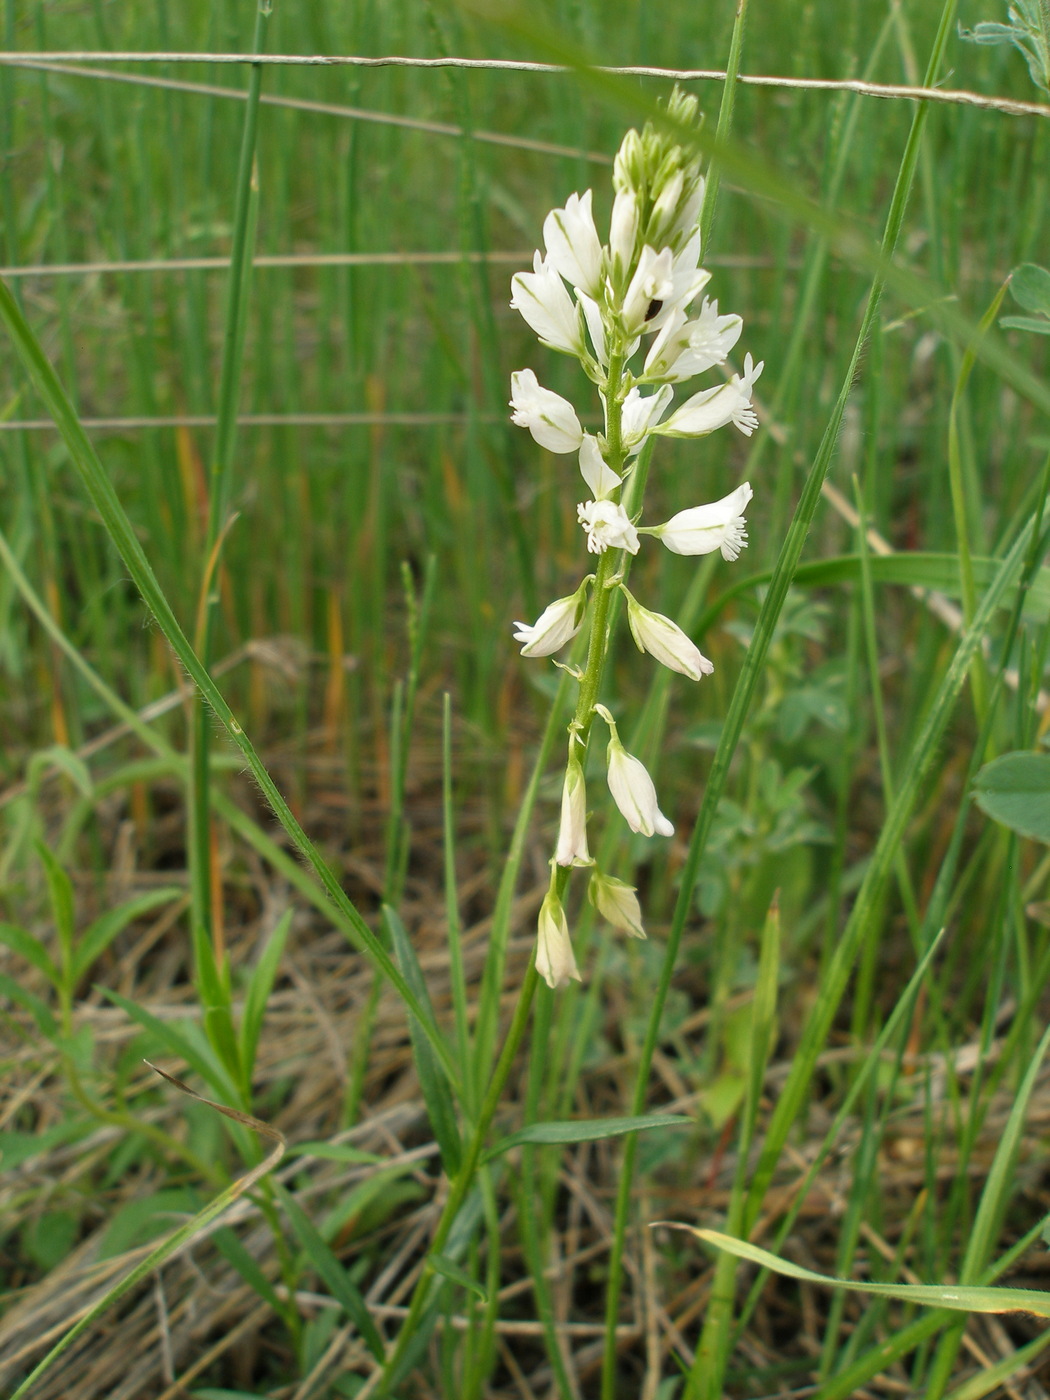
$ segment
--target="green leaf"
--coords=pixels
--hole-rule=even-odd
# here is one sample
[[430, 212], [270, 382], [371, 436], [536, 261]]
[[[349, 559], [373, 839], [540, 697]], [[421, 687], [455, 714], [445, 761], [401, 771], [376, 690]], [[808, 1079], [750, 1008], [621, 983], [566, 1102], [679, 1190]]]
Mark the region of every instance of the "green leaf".
[[75, 949], [72, 966], [73, 982], [79, 980], [125, 927], [139, 917], [157, 907], [178, 898], [185, 893], [181, 888], [173, 886], [146, 892], [106, 912], [91, 924], [80, 939]]
[[139, 1199], [133, 1200], [118, 1208], [109, 1221], [102, 1239], [99, 1257], [105, 1259], [119, 1255], [136, 1245], [143, 1244], [179, 1224], [184, 1217], [191, 1217], [201, 1204], [193, 1191], [183, 1187], [161, 1190]]
[[58, 1036], [58, 1026], [51, 1011], [39, 997], [25, 989], [13, 979], [5, 975], [0, 975], [0, 996], [6, 996], [29, 1012], [42, 1035], [53, 1040]]
[[784, 1276], [834, 1289], [857, 1291], [892, 1298], [903, 1302], [963, 1312], [990, 1313], [1024, 1312], [1042, 1317], [1050, 1317], [1050, 1292], [1011, 1288], [968, 1286], [893, 1284], [846, 1280], [820, 1274], [796, 1265], [752, 1244], [711, 1230], [698, 1228], [676, 1222], [652, 1222], [686, 1230], [719, 1249]]
[[1045, 319], [1030, 317], [1005, 316], [1000, 318], [999, 323], [1003, 329], [1017, 329], [1045, 335], [1050, 334], [1050, 319]]
[[133, 1020], [150, 1032], [171, 1052], [183, 1059], [215, 1092], [235, 1103], [238, 1098], [237, 1088], [224, 1074], [221, 1067], [199, 1051], [177, 1026], [161, 1020], [144, 1008], [111, 989], [99, 987], [99, 991], [108, 999], [123, 1009]]
[[630, 1117], [616, 1117], [585, 1120], [553, 1121], [534, 1123], [499, 1141], [481, 1157], [482, 1163], [490, 1161], [514, 1147], [525, 1144], [554, 1145], [600, 1140], [652, 1128], [691, 1125], [695, 1121], [687, 1116], [655, 1113]]
[[1019, 266], [1012, 272], [1010, 280], [1010, 289], [1014, 298], [1025, 310], [1050, 317], [1050, 272], [1037, 264], [1027, 263]]
[[452, 1261], [442, 1254], [428, 1256], [427, 1263], [435, 1272], [478, 1296], [485, 1305], [488, 1301], [488, 1295], [486, 1289], [478, 1282]]
[[92, 779], [88, 767], [78, 755], [64, 745], [56, 744], [33, 754], [27, 765], [27, 780], [31, 789], [35, 789], [42, 774], [49, 769], [57, 768], [67, 775], [84, 798], [91, 799], [94, 794]]
[[51, 1152], [54, 1148], [87, 1136], [96, 1129], [97, 1124], [87, 1119], [70, 1118], [41, 1133], [34, 1133], [12, 1130], [0, 1132], [0, 1164], [5, 1172], [10, 1172], [35, 1156]]
[[290, 1147], [288, 1153], [288, 1157], [306, 1156], [365, 1165], [376, 1165], [385, 1160], [382, 1156], [364, 1151], [348, 1144], [319, 1141], [309, 1141]]
[[[409, 1011], [409, 1029], [417, 1072], [431, 1125], [440, 1148], [444, 1169], [450, 1178], [458, 1173], [462, 1157], [462, 1149], [456, 1117], [455, 1105], [448, 1079], [415, 1015]], [[406, 929], [397, 913], [391, 906], [384, 904], [382, 912], [383, 923], [390, 937], [397, 961], [406, 982], [430, 1018], [434, 1031], [438, 1034], [425, 980]]]
[[296, 1200], [281, 1183], [274, 1181], [274, 1189], [309, 1260], [332, 1294], [353, 1322], [374, 1357], [381, 1363], [385, 1360], [384, 1343], [369, 1313], [366, 1301], [341, 1264]]
[[237, 1236], [227, 1225], [217, 1230], [212, 1237], [212, 1243], [237, 1272], [274, 1311], [278, 1316], [282, 1315], [286, 1310], [255, 1258], [251, 1255]]
[[60, 980], [58, 971], [42, 943], [27, 931], [14, 925], [0, 922], [0, 940], [44, 975], [57, 988]]
[[975, 797], [980, 808], [989, 816], [1024, 836], [1050, 844], [1050, 754], [1022, 751], [1002, 755], [981, 769], [975, 781]]
[[48, 1273], [64, 1260], [76, 1242], [79, 1231], [79, 1221], [71, 1211], [49, 1211], [32, 1218], [21, 1232], [22, 1247], [38, 1268]]
[[43, 865], [48, 886], [51, 906], [59, 942], [61, 957], [61, 974], [64, 981], [69, 974], [73, 955], [75, 920], [72, 884], [67, 874], [49, 848], [39, 841], [36, 848]]
[[241, 1061], [245, 1092], [249, 1092], [259, 1038], [269, 997], [275, 981], [280, 961], [291, 926], [293, 911], [288, 909], [273, 929], [249, 979], [239, 1033]]
[[[936, 590], [954, 599], [960, 595], [958, 554], [915, 551], [900, 551], [886, 556], [872, 555], [869, 560], [872, 583], [893, 584]], [[861, 559], [857, 553], [804, 562], [798, 566], [792, 579], [792, 587], [820, 587], [861, 580]], [[698, 636], [707, 631], [731, 599], [754, 591], [772, 580], [772, 571], [764, 571], [740, 580], [720, 594], [708, 608], [695, 629]], [[1043, 567], [1038, 570], [1025, 597], [1024, 616], [1043, 621], [1050, 619], [1050, 569]], [[972, 557], [971, 562], [975, 584], [986, 590], [997, 577], [1002, 561], [985, 557]], [[1000, 595], [998, 606], [1010, 609], [1016, 597], [1016, 586], [1011, 583]]]

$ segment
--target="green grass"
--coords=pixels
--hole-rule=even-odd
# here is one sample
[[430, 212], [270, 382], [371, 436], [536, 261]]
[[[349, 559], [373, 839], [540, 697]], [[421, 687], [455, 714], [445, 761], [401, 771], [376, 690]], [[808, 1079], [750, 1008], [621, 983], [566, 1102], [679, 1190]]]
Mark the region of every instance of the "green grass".
[[[232, 312], [228, 270], [101, 271], [8, 278], [0, 354], [0, 418], [55, 418], [63, 429], [0, 431], [0, 1050], [7, 1084], [0, 1102], [0, 1390], [12, 1394], [53, 1345], [66, 1347], [25, 1394], [156, 1395], [185, 1373], [190, 1395], [355, 1395], [384, 1350], [393, 1367], [373, 1394], [463, 1396], [760, 1396], [797, 1384], [828, 1400], [891, 1380], [899, 1393], [971, 1398], [1042, 1362], [1040, 1327], [1021, 1313], [988, 1322], [930, 1307], [907, 1286], [1040, 1288], [1042, 1215], [1034, 1060], [1046, 1029], [1050, 947], [1046, 849], [991, 822], [969, 800], [981, 763], [1043, 742], [1046, 645], [1046, 338], [994, 330], [993, 303], [1011, 269], [1046, 252], [1048, 121], [970, 108], [741, 85], [716, 140], [722, 85], [696, 84], [722, 175], [705, 259], [720, 306], [744, 316], [743, 348], [765, 360], [759, 434], [657, 444], [648, 472], [647, 520], [752, 481], [748, 552], [733, 566], [642, 551], [630, 588], [692, 632], [717, 669], [700, 687], [661, 673], [619, 632], [601, 691], [678, 828], [673, 843], [629, 837], [591, 764], [592, 848], [610, 872], [640, 886], [649, 941], [612, 936], [574, 888], [568, 908], [583, 984], [551, 994], [528, 964], [555, 820], [569, 688], [548, 663], [519, 660], [509, 626], [574, 587], [583, 569], [573, 459], [548, 455], [508, 421], [509, 373], [523, 366], [581, 405], [577, 367], [539, 347], [508, 304], [510, 273], [529, 262], [547, 210], [589, 186], [604, 226], [612, 152], [668, 85], [660, 80], [451, 70], [264, 67], [255, 144], [258, 196], [239, 157], [249, 103], [176, 85], [248, 91], [247, 66], [120, 66], [152, 84], [0, 66], [0, 256], [14, 266], [291, 254], [402, 254], [396, 261], [255, 268]], [[406, 53], [725, 67], [736, 6], [551, 4], [522, 20], [436, 6], [278, 4], [265, 27], [268, 52]], [[743, 38], [740, 71], [920, 83], [941, 21], [947, 46], [929, 81], [1032, 100], [1020, 54], [961, 43], [954, 27], [1006, 16], [977, 6], [813, 4], [754, 9]], [[124, 6], [7, 2], [5, 48], [251, 50], [252, 4]], [[646, 1229], [663, 1219], [737, 1236], [809, 1272], [877, 1287], [842, 1293], [746, 1267], [681, 1233]], [[288, 1148], [274, 1173], [244, 1122], [215, 1116], [142, 1068], [146, 1056], [236, 1112], [274, 1124]], [[219, 415], [220, 427], [82, 429], [78, 419]], [[692, 1125], [622, 1137], [579, 1121], [685, 1113]], [[884, 560], [819, 492], [824, 475], [900, 558]], [[139, 717], [191, 675], [209, 703]], [[962, 633], [910, 586], [945, 593], [974, 628]], [[229, 430], [234, 409], [289, 421]], [[307, 414], [367, 414], [360, 424], [309, 425]], [[279, 103], [364, 109], [378, 121]]]

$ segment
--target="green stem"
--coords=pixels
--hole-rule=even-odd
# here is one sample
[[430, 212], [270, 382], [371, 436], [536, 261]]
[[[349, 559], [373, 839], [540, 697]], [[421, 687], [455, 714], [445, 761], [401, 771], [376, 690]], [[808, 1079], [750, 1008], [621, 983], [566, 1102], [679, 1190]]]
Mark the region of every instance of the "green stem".
[[[234, 217], [215, 444], [210, 476], [208, 526], [204, 554], [204, 591], [197, 648], [205, 666], [210, 662], [213, 614], [221, 575], [216, 554], [227, 513], [236, 427], [246, 301], [256, 220], [250, 215], [257, 204], [258, 184], [254, 177], [256, 136], [263, 64], [251, 66], [235, 193]], [[210, 775], [210, 722], [204, 702], [197, 700], [192, 736], [192, 782], [188, 812], [192, 934], [195, 944], [213, 935]], [[264, 51], [270, 0], [258, 0], [252, 46], [255, 55]], [[209, 956], [202, 947], [198, 947], [199, 956]]]
[[[478, 1169], [481, 1152], [526, 1028], [538, 981], [534, 953], [526, 971], [512, 1021], [495, 1070], [488, 1086], [460, 1171], [453, 1182], [430, 1246], [430, 1254], [440, 1253], [472, 1185]], [[418, 1327], [428, 1299], [433, 1270], [425, 1264], [415, 1288], [409, 1308], [377, 1392], [377, 1398], [388, 1394], [391, 1385], [396, 1383], [399, 1364]]]

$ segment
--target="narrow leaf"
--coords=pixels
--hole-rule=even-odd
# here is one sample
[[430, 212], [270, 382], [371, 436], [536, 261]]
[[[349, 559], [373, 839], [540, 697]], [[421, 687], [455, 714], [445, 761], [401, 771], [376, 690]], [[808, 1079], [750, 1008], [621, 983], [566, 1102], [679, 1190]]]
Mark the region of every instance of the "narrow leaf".
[[14, 925], [0, 922], [0, 943], [5, 944], [39, 971], [57, 988], [59, 984], [59, 976], [58, 971], [43, 944], [26, 930]]
[[74, 982], [84, 975], [114, 939], [127, 925], [148, 912], [183, 895], [185, 891], [175, 885], [146, 892], [106, 912], [92, 923], [80, 938], [74, 951], [72, 969]]
[[490, 1161], [514, 1147], [525, 1144], [556, 1145], [606, 1139], [653, 1128], [692, 1125], [694, 1120], [682, 1115], [656, 1113], [644, 1115], [583, 1120], [553, 1121], [534, 1123], [499, 1141], [481, 1157], [482, 1163]]
[[258, 1042], [268, 1001], [291, 926], [293, 910], [289, 908], [275, 926], [249, 979], [240, 1028], [240, 1053], [246, 1093], [250, 1088]]
[[[456, 1118], [455, 1106], [448, 1080], [441, 1065], [433, 1053], [431, 1039], [426, 1037], [414, 1014], [409, 1011], [409, 1027], [417, 1073], [431, 1125], [440, 1148], [444, 1169], [451, 1179], [459, 1170], [462, 1158], [462, 1148]], [[383, 923], [389, 934], [401, 972], [421, 1006], [425, 1008], [437, 1033], [426, 983], [406, 929], [396, 911], [390, 905], [384, 905], [382, 913]]]
[[427, 1263], [437, 1273], [457, 1284], [479, 1297], [483, 1303], [488, 1304], [488, 1295], [486, 1290], [480, 1283], [452, 1261], [442, 1254], [428, 1256]]
[[372, 1354], [381, 1364], [385, 1358], [384, 1342], [369, 1313], [366, 1301], [344, 1268], [291, 1193], [281, 1183], [274, 1181], [274, 1188], [292, 1227], [310, 1262], [335, 1298], [355, 1325]]
[[964, 1312], [991, 1313], [1022, 1312], [1050, 1318], [1050, 1292], [1023, 1289], [969, 1286], [894, 1284], [846, 1280], [823, 1275], [796, 1265], [750, 1243], [710, 1230], [690, 1226], [679, 1222], [662, 1221], [651, 1223], [686, 1230], [715, 1247], [781, 1275], [831, 1288], [863, 1292], [896, 1299], [903, 1302]]

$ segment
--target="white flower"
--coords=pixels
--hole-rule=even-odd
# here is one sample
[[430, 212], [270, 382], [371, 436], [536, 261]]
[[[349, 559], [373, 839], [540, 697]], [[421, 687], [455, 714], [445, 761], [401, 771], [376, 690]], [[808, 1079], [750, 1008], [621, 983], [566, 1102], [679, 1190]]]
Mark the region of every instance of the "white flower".
[[606, 332], [600, 309], [596, 301], [579, 290], [577, 294], [581, 306], [595, 356], [602, 368], [607, 369], [609, 364]]
[[608, 750], [608, 784], [617, 806], [632, 830], [648, 837], [658, 834], [669, 837], [675, 831], [672, 823], [660, 812], [653, 782], [642, 762], [626, 751], [619, 740], [615, 725], [611, 725], [611, 734]]
[[559, 833], [554, 860], [560, 866], [588, 865], [592, 863], [588, 848], [586, 824], [586, 793], [583, 769], [578, 759], [572, 757], [567, 764], [563, 786]]
[[555, 453], [568, 453], [578, 451], [583, 439], [583, 430], [573, 407], [567, 400], [540, 385], [530, 368], [512, 374], [511, 382], [512, 394], [510, 406], [515, 410], [511, 419], [516, 425], [528, 428], [535, 441], [540, 445]]
[[596, 438], [591, 434], [585, 432], [579, 455], [579, 462], [581, 473], [587, 485], [597, 500], [605, 498], [621, 485], [621, 478], [607, 464], [602, 455]]
[[710, 280], [710, 272], [698, 266], [701, 248], [700, 233], [696, 230], [673, 261], [670, 290], [662, 305], [646, 322], [645, 331], [649, 333], [661, 330], [677, 309], [685, 311]]
[[686, 200], [682, 205], [676, 218], [665, 239], [668, 244], [674, 247], [678, 239], [684, 236], [694, 236], [705, 193], [705, 180], [701, 177], [696, 182]]
[[691, 640], [671, 619], [642, 607], [621, 583], [621, 589], [627, 600], [629, 626], [639, 650], [650, 653], [661, 664], [696, 681], [713, 672], [713, 663], [703, 655]]
[[641, 916], [641, 912], [635, 889], [614, 877], [606, 876], [595, 870], [591, 877], [588, 888], [588, 898], [593, 907], [613, 926], [635, 938], [646, 938]]
[[676, 381], [693, 377], [724, 361], [738, 340], [742, 329], [742, 319], [736, 315], [718, 316], [718, 301], [711, 303], [705, 297], [698, 319], [689, 322], [683, 309], [678, 308], [657, 337], [645, 361], [644, 372], [646, 378]]
[[637, 240], [640, 214], [637, 197], [632, 190], [625, 189], [616, 194], [610, 224], [609, 250], [612, 275], [617, 286], [622, 287], [632, 263], [635, 244]]
[[607, 500], [594, 500], [578, 505], [578, 519], [587, 532], [588, 550], [592, 553], [599, 554], [610, 548], [623, 548], [633, 555], [639, 551], [639, 541], [637, 532], [621, 505]]
[[565, 208], [552, 210], [544, 221], [543, 232], [548, 258], [571, 286], [582, 288], [589, 296], [596, 297], [601, 289], [602, 251], [591, 211], [592, 192], [588, 189], [582, 197], [574, 193], [567, 199]]
[[585, 352], [584, 334], [578, 307], [573, 301], [555, 267], [537, 251], [534, 257], [534, 271], [516, 273], [512, 280], [512, 297], [510, 305], [520, 313], [542, 342], [554, 349], [578, 356]]
[[536, 958], [536, 969], [552, 989], [567, 985], [570, 980], [582, 980], [576, 965], [563, 908], [555, 893], [551, 889], [542, 903], [538, 920], [538, 944]]
[[642, 531], [657, 537], [672, 552], [682, 555], [702, 555], [719, 549], [727, 562], [734, 562], [747, 544], [746, 521], [742, 513], [753, 496], [749, 483], [744, 482], [728, 495], [716, 502], [680, 511], [665, 524]]
[[590, 575], [574, 594], [556, 600], [548, 606], [532, 626], [516, 621], [514, 639], [524, 644], [520, 655], [532, 658], [551, 655], [576, 636], [581, 627], [586, 604], [586, 586]]
[[621, 428], [624, 446], [631, 455], [640, 451], [653, 428], [658, 423], [673, 397], [673, 389], [668, 385], [643, 398], [636, 386], [631, 389], [624, 400], [622, 407]]
[[649, 325], [663, 309], [665, 301], [671, 297], [674, 287], [672, 275], [674, 262], [671, 250], [665, 247], [658, 253], [647, 244], [643, 249], [623, 302], [623, 316], [627, 335], [633, 335]]
[[753, 387], [764, 367], [764, 362], [754, 365], [750, 353], [745, 358], [744, 376], [734, 375], [729, 383], [694, 395], [663, 423], [653, 430], [658, 433], [680, 437], [694, 437], [706, 435], [731, 422], [749, 437], [758, 425], [757, 417], [750, 405]]

